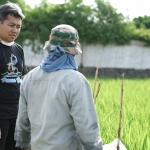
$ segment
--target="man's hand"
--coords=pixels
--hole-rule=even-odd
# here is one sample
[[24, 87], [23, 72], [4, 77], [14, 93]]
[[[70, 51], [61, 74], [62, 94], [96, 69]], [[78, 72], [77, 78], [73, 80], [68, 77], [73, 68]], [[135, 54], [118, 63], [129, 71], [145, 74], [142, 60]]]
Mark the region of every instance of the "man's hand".
[[24, 79], [25, 75], [23, 75], [22, 77], [22, 81]]

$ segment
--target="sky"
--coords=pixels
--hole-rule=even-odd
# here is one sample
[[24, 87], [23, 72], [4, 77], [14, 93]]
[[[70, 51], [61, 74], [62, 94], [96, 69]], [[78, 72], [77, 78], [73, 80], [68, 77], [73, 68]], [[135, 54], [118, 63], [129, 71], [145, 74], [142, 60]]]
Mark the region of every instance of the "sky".
[[[118, 14], [119, 13], [121, 12], [124, 16], [128, 16], [131, 21], [132, 19], [140, 16], [144, 16], [145, 15], [150, 16], [150, 0], [106, 0], [109, 1], [112, 6], [117, 9]], [[41, 2], [41, 0], [25, 0], [25, 3], [29, 5], [30, 5], [33, 9], [35, 5], [39, 5]], [[64, 0], [48, 0], [48, 2], [56, 4], [59, 4], [64, 3]], [[91, 5], [93, 4], [93, 0], [84, 0], [86, 5]]]

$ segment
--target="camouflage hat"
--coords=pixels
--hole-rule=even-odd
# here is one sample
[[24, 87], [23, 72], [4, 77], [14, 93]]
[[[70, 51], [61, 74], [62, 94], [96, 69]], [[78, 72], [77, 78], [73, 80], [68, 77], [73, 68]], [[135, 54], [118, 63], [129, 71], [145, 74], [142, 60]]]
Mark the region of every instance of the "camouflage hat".
[[46, 42], [44, 48], [42, 49], [45, 49], [49, 51], [53, 51], [55, 47], [55, 46], [59, 45], [66, 53], [74, 54], [75, 55], [79, 53], [83, 53], [82, 52], [80, 48], [79, 38], [77, 30], [73, 27], [69, 25], [64, 24], [60, 24], [62, 25], [59, 25], [55, 27], [51, 30], [51, 35], [50, 33], [49, 41]]

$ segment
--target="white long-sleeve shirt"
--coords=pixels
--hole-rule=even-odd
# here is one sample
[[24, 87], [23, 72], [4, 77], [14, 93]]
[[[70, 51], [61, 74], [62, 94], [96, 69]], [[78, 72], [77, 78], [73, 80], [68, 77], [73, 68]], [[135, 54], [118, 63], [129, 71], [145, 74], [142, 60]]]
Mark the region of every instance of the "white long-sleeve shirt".
[[82, 74], [77, 71], [69, 69], [64, 70], [60, 70], [50, 73], [44, 72], [39, 66], [28, 73], [24, 79], [21, 85], [21, 90], [19, 104], [19, 109], [17, 121], [16, 125], [15, 138], [17, 142], [17, 146], [25, 149], [30, 147], [34, 150], [93, 150], [102, 150], [102, 142], [99, 136], [99, 129], [98, 122], [92, 95], [90, 87], [88, 82]]

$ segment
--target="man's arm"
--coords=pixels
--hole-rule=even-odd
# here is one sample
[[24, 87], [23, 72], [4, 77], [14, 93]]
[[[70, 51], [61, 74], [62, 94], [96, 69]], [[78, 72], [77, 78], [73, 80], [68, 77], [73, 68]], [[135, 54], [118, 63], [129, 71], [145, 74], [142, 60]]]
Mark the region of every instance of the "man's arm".
[[99, 129], [97, 117], [95, 108], [91, 91], [90, 87], [87, 81], [82, 82], [84, 83], [79, 83], [79, 86], [74, 89], [74, 93], [72, 95], [70, 115], [73, 117], [75, 127], [77, 131], [77, 133], [84, 147], [84, 150], [101, 150], [103, 149], [101, 137], [100, 139], [99, 134]]
[[27, 113], [27, 102], [24, 96], [24, 94], [22, 86], [21, 85], [21, 89], [19, 103], [19, 110], [16, 123], [15, 133], [14, 138], [16, 141], [16, 147], [19, 147], [23, 149], [27, 150], [31, 147], [30, 142], [30, 124]]

